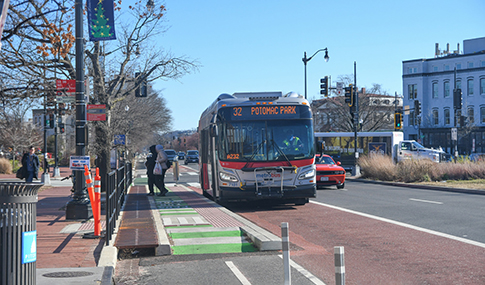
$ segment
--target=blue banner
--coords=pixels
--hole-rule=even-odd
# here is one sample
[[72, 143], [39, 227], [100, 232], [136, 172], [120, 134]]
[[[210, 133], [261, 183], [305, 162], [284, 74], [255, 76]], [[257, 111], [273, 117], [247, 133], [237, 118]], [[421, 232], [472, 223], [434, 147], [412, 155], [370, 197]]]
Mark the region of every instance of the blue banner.
[[88, 0], [87, 3], [88, 15], [88, 19], [89, 35], [90, 41], [94, 41], [111, 40], [116, 39], [115, 33], [114, 18], [114, 4], [112, 0]]

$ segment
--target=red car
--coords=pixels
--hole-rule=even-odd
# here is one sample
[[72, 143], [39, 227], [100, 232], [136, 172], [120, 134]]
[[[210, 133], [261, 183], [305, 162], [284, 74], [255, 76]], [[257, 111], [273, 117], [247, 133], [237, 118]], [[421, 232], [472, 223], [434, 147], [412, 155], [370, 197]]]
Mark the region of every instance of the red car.
[[338, 189], [343, 189], [345, 184], [345, 170], [340, 165], [342, 164], [339, 162], [336, 163], [329, 155], [317, 155], [315, 159], [316, 159], [317, 183], [317, 188], [320, 188], [324, 186], [336, 185]]

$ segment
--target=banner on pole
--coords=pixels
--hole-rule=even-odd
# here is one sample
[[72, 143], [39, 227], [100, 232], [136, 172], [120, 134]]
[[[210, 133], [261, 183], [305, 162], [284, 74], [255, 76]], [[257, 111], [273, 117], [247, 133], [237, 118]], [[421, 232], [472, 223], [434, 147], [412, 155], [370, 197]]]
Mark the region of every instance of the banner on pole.
[[116, 39], [114, 21], [114, 4], [113, 0], [87, 0], [88, 18], [88, 22], [90, 42], [91, 41], [113, 40]]

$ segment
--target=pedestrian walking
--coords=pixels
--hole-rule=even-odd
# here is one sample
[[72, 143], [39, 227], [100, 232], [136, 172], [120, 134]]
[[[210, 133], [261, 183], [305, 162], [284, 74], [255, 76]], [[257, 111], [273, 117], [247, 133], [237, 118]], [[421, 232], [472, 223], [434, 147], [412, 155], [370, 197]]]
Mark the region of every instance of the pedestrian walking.
[[29, 149], [29, 152], [25, 153], [24, 154], [22, 158], [22, 163], [23, 173], [26, 180], [26, 182], [32, 182], [34, 178], [38, 180], [38, 175], [39, 165], [40, 165], [38, 156], [35, 153], [35, 149], [32, 145]]

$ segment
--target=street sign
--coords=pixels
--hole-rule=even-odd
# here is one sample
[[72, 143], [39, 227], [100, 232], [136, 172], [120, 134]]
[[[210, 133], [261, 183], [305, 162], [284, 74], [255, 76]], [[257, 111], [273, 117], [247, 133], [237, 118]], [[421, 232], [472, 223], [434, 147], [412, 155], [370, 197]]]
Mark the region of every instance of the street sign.
[[339, 97], [340, 96], [343, 94], [343, 90], [344, 86], [343, 82], [337, 82], [336, 85], [337, 83], [336, 87], [337, 85], [336, 93]]
[[70, 169], [73, 170], [84, 170], [84, 165], [88, 165], [86, 166], [90, 167], [90, 157], [88, 156], [71, 156], [70, 159]]
[[75, 103], [76, 85], [76, 80], [65, 80], [57, 79], [56, 82], [56, 91], [57, 89], [56, 97], [57, 103]]
[[126, 143], [126, 137], [127, 136], [119, 134], [121, 135], [114, 135], [114, 145], [125, 145]]
[[453, 141], [457, 141], [457, 128], [451, 128], [451, 138]]
[[87, 107], [87, 120], [90, 121], [106, 121], [106, 105], [104, 104], [88, 104]]

